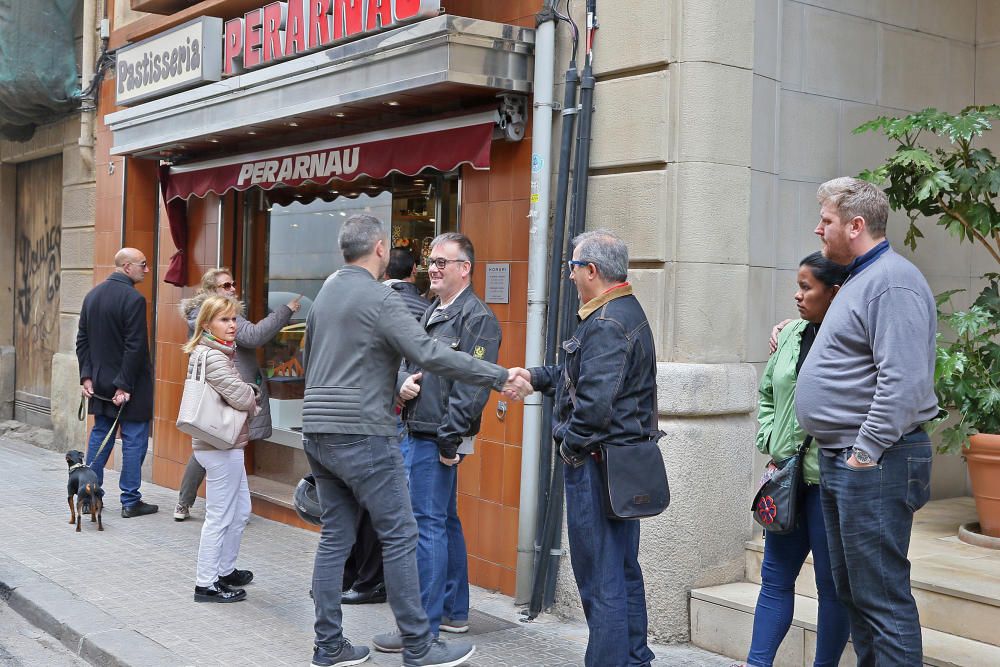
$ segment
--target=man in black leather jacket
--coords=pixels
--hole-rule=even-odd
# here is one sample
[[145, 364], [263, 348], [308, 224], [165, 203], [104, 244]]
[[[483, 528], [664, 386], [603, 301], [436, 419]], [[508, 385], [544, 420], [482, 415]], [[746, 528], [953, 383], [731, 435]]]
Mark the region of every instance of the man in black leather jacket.
[[564, 342], [561, 365], [528, 369], [531, 384], [536, 390], [555, 395], [553, 437], [565, 462], [566, 516], [572, 566], [590, 630], [585, 667], [606, 667], [612, 665], [648, 665], [654, 657], [647, 644], [647, 616], [643, 578], [638, 561], [639, 521], [608, 520], [602, 504], [602, 477], [595, 458], [600, 443], [628, 445], [650, 440], [658, 432], [656, 402], [656, 358], [652, 333], [644, 312], [627, 281], [628, 251], [622, 239], [604, 230], [584, 233], [573, 240], [574, 252], [568, 269], [580, 295], [579, 324], [572, 337]]
[[[466, 546], [457, 510], [457, 465], [463, 456], [472, 453], [474, 436], [479, 432], [481, 415], [489, 396], [489, 388], [471, 385], [421, 370], [417, 364], [407, 361], [401, 367], [398, 380], [400, 397], [406, 401], [403, 417], [408, 430], [403, 447], [408, 472], [411, 501], [419, 532], [417, 555], [422, 600], [432, 631], [464, 632], [468, 630], [469, 598]], [[432, 243], [429, 270], [432, 290], [438, 295], [422, 318], [421, 324], [434, 340], [483, 360], [496, 363], [501, 337], [501, 329], [495, 316], [473, 291], [471, 281], [474, 263], [474, 247], [467, 237], [457, 232], [439, 235]], [[376, 648], [392, 651], [402, 647], [398, 635], [379, 635], [374, 642]]]

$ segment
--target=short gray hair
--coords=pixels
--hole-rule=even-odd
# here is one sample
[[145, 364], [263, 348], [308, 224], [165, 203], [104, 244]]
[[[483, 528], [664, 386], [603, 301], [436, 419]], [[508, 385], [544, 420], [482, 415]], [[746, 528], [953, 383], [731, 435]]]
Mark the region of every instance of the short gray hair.
[[850, 177], [840, 177], [828, 181], [819, 186], [816, 196], [818, 202], [822, 205], [827, 202], [833, 204], [843, 223], [859, 216], [865, 220], [867, 229], [874, 239], [885, 238], [889, 206], [888, 197], [880, 188], [866, 181]]
[[572, 240], [573, 247], [579, 250], [580, 260], [594, 264], [598, 273], [605, 281], [614, 282], [623, 282], [627, 280], [628, 262], [628, 248], [622, 239], [608, 230], [600, 229], [580, 234]]
[[357, 214], [348, 218], [344, 223], [338, 237], [338, 242], [346, 263], [354, 262], [372, 253], [377, 242], [386, 238], [386, 233], [383, 223], [377, 217], [366, 214]]
[[456, 232], [448, 232], [437, 235], [431, 242], [431, 249], [445, 243], [453, 243], [457, 245], [460, 253], [464, 259], [474, 265], [475, 259], [475, 252], [474, 247], [471, 241], [466, 235]]

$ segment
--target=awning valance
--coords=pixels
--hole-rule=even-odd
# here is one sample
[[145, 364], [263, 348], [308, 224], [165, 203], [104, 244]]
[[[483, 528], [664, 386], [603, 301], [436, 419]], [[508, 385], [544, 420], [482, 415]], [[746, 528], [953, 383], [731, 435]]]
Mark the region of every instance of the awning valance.
[[167, 202], [178, 198], [203, 197], [210, 192], [221, 195], [232, 190], [242, 191], [254, 187], [269, 190], [278, 186], [293, 187], [309, 183], [322, 185], [335, 180], [350, 182], [364, 176], [377, 180], [393, 173], [414, 175], [427, 168], [448, 172], [466, 163], [477, 169], [488, 169], [494, 124], [487, 113], [451, 121], [442, 129], [440, 122], [343, 138], [261, 153], [249, 154], [170, 168], [165, 195]]

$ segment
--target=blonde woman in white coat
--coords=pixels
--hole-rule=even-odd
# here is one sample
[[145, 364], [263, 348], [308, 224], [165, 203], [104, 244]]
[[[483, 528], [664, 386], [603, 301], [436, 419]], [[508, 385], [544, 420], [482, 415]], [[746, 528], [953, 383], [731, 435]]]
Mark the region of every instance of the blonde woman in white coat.
[[[254, 578], [252, 572], [235, 568], [243, 531], [250, 513], [251, 505], [244, 459], [244, 449], [249, 439], [248, 427], [245, 423], [238, 439], [231, 449], [218, 449], [206, 442], [192, 438], [193, 454], [206, 471], [206, 514], [199, 547], [194, 598], [195, 602], [235, 602], [246, 598], [244, 587]], [[206, 354], [205, 380], [234, 409], [246, 412], [249, 418], [258, 413], [257, 387], [244, 381], [237, 370], [234, 361], [237, 321], [241, 308], [239, 302], [224, 296], [211, 296], [204, 301], [199, 311], [193, 335], [183, 349], [191, 354], [188, 371], [189, 377], [201, 352]]]

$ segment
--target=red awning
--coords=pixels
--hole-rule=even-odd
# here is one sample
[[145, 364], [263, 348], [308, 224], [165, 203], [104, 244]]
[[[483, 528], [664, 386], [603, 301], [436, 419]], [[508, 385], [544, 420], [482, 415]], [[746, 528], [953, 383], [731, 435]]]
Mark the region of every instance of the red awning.
[[[395, 172], [413, 176], [427, 168], [450, 171], [466, 163], [478, 169], [489, 169], [494, 122], [483, 122], [480, 114], [474, 124], [420, 132], [414, 127], [415, 133], [386, 137], [387, 132], [359, 135], [272, 152], [245, 155], [203, 163], [171, 167], [165, 194], [167, 202], [178, 198], [203, 197], [210, 192], [221, 195], [231, 190], [244, 191], [254, 186], [269, 190], [278, 186], [293, 187], [308, 183], [323, 184], [336, 180], [351, 182], [363, 176], [378, 179]], [[408, 128], [400, 128], [391, 132], [398, 135]]]

